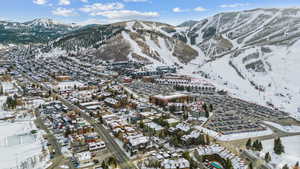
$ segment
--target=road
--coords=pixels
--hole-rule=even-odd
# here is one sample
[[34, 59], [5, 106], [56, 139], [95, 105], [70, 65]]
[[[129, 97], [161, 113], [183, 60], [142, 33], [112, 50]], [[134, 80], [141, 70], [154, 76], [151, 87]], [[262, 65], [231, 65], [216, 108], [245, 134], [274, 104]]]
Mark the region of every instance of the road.
[[77, 106], [71, 103], [67, 100], [58, 95], [55, 96], [64, 104], [73, 110], [77, 112], [77, 113], [91, 124], [93, 125], [96, 131], [107, 144], [106, 145], [107, 147], [112, 153], [116, 158], [121, 168], [128, 169], [136, 169], [137, 167], [133, 165], [130, 161], [130, 160], [123, 150], [122, 150], [112, 137], [108, 131], [100, 124], [96, 123], [93, 119]]
[[66, 164], [68, 165], [70, 169], [74, 169], [74, 167], [69, 160], [64, 158], [61, 152], [61, 147], [58, 143], [56, 139], [46, 126], [44, 125], [43, 120], [39, 117], [39, 113], [36, 113], [36, 115], [37, 119], [35, 121], [36, 125], [47, 133], [47, 139], [49, 144], [54, 148], [55, 152], [54, 159], [50, 161], [52, 161], [52, 165], [47, 168], [48, 169], [53, 169], [58, 168], [59, 165]]

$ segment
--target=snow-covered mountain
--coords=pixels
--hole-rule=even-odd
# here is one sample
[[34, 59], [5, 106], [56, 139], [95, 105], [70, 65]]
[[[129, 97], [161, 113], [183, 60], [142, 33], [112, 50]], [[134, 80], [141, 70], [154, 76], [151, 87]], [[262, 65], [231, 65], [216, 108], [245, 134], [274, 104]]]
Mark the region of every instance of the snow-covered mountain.
[[200, 48], [205, 59], [200, 59], [190, 62], [191, 65], [186, 68], [186, 72], [192, 72], [196, 77], [198, 73], [205, 72], [207, 76], [221, 87], [229, 90], [232, 94], [250, 101], [265, 105], [273, 106], [280, 109], [290, 112], [295, 116], [299, 116], [298, 110], [300, 106], [300, 82], [297, 77], [300, 72], [300, 59], [298, 55], [300, 51], [300, 9], [294, 8], [286, 9], [258, 9], [239, 12], [221, 13], [214, 16], [190, 25], [184, 28], [184, 33], [188, 39], [188, 43], [193, 46]]
[[199, 21], [188, 21], [178, 26], [174, 26], [162, 23], [145, 21], [131, 21], [105, 25], [92, 25], [81, 28], [66, 34], [53, 41], [45, 48], [49, 56], [53, 54], [65, 53], [79, 54], [86, 59], [94, 62], [100, 60], [108, 60], [119, 61], [128, 59], [148, 62], [155, 65], [174, 65], [178, 67], [180, 72], [198, 77], [203, 76], [214, 82], [221, 88], [228, 90], [231, 95], [264, 105], [270, 106], [290, 112], [295, 116], [300, 116], [298, 112], [300, 105], [300, 81], [296, 78], [300, 71], [300, 59], [297, 55], [300, 51], [300, 8], [274, 9], [257, 9], [245, 11], [221, 13]]
[[18, 22], [4, 21], [0, 21], [0, 43], [5, 44], [12, 43], [16, 44], [37, 43], [44, 43], [50, 40], [56, 39], [64, 34], [74, 30], [78, 28], [79, 27], [73, 24], [63, 24], [58, 22], [51, 19], [35, 19], [35, 20], [22, 23]]
[[144, 61], [149, 63], [159, 65], [157, 64], [178, 65], [185, 65], [195, 58], [199, 55], [198, 51], [191, 46], [185, 43], [185, 41], [180, 39], [180, 37], [177, 33], [176, 27], [166, 24], [156, 22], [140, 21], [129, 21], [106, 25], [94, 25], [85, 27], [61, 37], [51, 43], [50, 49], [54, 49], [59, 48], [64, 50], [82, 52], [89, 56], [89, 60], [108, 60], [119, 61], [131, 59], [132, 60]]
[[73, 30], [72, 28], [78, 26], [75, 23], [69, 24], [62, 23], [51, 19], [45, 18], [38, 18], [40, 19], [35, 19], [31, 21], [25, 22], [22, 24], [32, 27], [41, 27], [51, 29], [55, 29], [59, 27], [61, 28], [65, 28], [66, 30], [70, 29], [68, 30]]

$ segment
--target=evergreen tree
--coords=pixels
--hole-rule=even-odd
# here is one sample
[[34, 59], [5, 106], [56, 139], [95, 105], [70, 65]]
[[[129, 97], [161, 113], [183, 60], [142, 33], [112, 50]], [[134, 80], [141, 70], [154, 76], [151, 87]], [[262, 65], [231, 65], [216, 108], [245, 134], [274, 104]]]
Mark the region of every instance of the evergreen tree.
[[104, 169], [108, 169], [110, 167], [107, 166], [105, 161], [103, 161], [101, 165], [102, 168]]
[[233, 169], [233, 166], [231, 161], [228, 157], [225, 162], [225, 169]]
[[257, 144], [258, 148], [257, 146], [257, 151], [262, 151], [263, 149], [263, 147], [261, 141], [258, 141], [258, 146]]
[[213, 106], [214, 105], [210, 104], [210, 112], [214, 111], [213, 110]]
[[9, 96], [9, 98], [8, 96], [5, 104], [8, 109], [12, 109], [16, 108], [17, 103], [17, 99], [14, 95], [14, 97]]
[[191, 160], [191, 159], [190, 155], [188, 151], [184, 152], [183, 151], [182, 157], [189, 161]]
[[252, 145], [252, 141], [251, 138], [249, 138], [246, 144], [246, 148], [249, 149], [251, 149]]
[[264, 158], [267, 163], [269, 163], [271, 160], [271, 156], [269, 152], [266, 153]]
[[117, 162], [115, 158], [114, 157], [110, 157], [108, 160], [108, 163], [109, 165], [115, 167], [113, 168], [117, 167]]
[[206, 113], [207, 111], [207, 106], [205, 102], [202, 106], [203, 109]]
[[143, 129], [145, 126], [144, 122], [142, 120], [139, 124], [139, 127]]
[[183, 114], [183, 119], [186, 120], [188, 119], [188, 114], [189, 113], [185, 112]]
[[206, 135], [206, 145], [210, 145], [210, 139], [208, 135]]
[[289, 169], [288, 165], [286, 164], [285, 164], [282, 169]]
[[208, 111], [205, 111], [205, 117], [208, 118], [209, 118], [210, 115]]
[[0, 86], [0, 95], [3, 95], [4, 93], [3, 87]]
[[275, 153], [279, 155], [283, 153], [284, 153], [284, 146], [283, 146], [280, 138], [278, 138], [274, 140], [274, 148], [273, 149]]
[[204, 145], [206, 144], [204, 135], [202, 134], [200, 134], [198, 138], [198, 142], [199, 144]]
[[101, 115], [99, 118], [99, 121], [102, 125], [103, 121], [103, 117]]
[[248, 167], [249, 169], [253, 169], [253, 163], [251, 162]]
[[259, 146], [258, 144], [259, 144], [258, 140], [256, 140], [253, 142], [252, 149], [255, 151], [257, 151]]

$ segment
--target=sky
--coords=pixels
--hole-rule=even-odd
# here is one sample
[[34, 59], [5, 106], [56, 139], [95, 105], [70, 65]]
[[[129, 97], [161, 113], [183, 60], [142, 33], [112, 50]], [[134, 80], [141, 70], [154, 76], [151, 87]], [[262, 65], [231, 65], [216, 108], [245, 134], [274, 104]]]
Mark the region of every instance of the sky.
[[89, 24], [103, 24], [128, 20], [149, 20], [162, 22], [177, 25], [188, 20], [200, 20], [204, 18], [221, 12], [236, 11], [258, 8], [287, 7], [300, 7], [300, 0], [1, 0], [0, 5], [0, 20], [6, 20], [23, 22], [39, 18], [49, 18], [66, 23], [75, 23], [84, 25]]

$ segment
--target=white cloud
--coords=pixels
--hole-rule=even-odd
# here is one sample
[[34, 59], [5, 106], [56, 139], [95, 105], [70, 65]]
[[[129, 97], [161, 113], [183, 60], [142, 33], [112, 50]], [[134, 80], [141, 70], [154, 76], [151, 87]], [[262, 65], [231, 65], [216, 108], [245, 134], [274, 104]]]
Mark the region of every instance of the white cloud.
[[79, 0], [82, 2], [87, 3], [89, 1], [87, 0]]
[[184, 10], [180, 8], [176, 7], [177, 8], [173, 8], [172, 11], [177, 13], [180, 12], [184, 12]]
[[235, 8], [247, 6], [250, 4], [247, 3], [238, 3], [234, 4], [225, 4], [219, 6], [222, 8]]
[[59, 5], [70, 5], [71, 4], [70, 0], [59, 0]]
[[194, 7], [194, 11], [201, 12], [208, 10], [200, 6], [195, 8]]
[[93, 13], [101, 11], [106, 11], [111, 10], [122, 9], [124, 8], [124, 4], [120, 3], [108, 3], [104, 4], [100, 3], [95, 3], [91, 5], [85, 5], [84, 7], [80, 8], [80, 11], [88, 13]]
[[43, 5], [47, 3], [47, 0], [33, 0], [33, 4], [34, 3], [38, 5]]
[[161, 15], [157, 12], [143, 12], [132, 10], [113, 10], [111, 11], [105, 11], [93, 13], [90, 15], [95, 16], [103, 16], [109, 19], [118, 20], [122, 20], [139, 19], [148, 19], [158, 17]]
[[147, 2], [149, 0], [122, 0], [125, 2]]
[[56, 9], [52, 11], [53, 16], [54, 15], [67, 17], [70, 16], [75, 16], [77, 15], [75, 11], [73, 10], [75, 9], [68, 9], [59, 7], [59, 8]]

